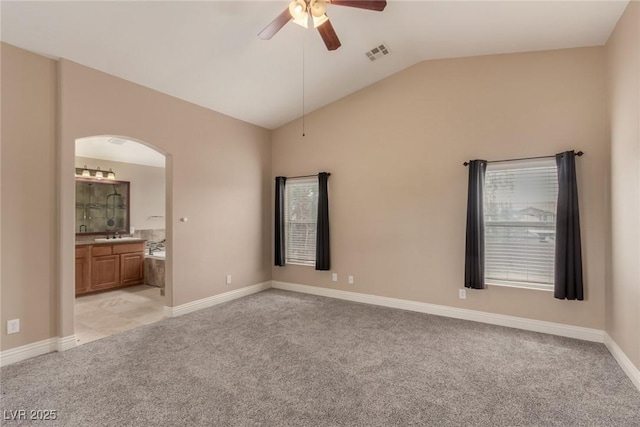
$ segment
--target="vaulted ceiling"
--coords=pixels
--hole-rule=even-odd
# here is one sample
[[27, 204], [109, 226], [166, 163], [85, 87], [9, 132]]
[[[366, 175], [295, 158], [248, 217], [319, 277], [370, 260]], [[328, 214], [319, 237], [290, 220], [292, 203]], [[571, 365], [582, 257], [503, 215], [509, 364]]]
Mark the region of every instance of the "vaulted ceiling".
[[[628, 1], [390, 1], [383, 13], [329, 4], [327, 12], [343, 46], [329, 53], [316, 31], [289, 23], [269, 41], [256, 36], [270, 21], [287, 8], [288, 1], [158, 1], [142, 2], [120, 1], [97, 2], [93, 1], [49, 2], [1, 1], [1, 38], [7, 43], [55, 58], [65, 58], [260, 126], [274, 129], [300, 116], [303, 110], [310, 112], [423, 60], [600, 45], [605, 43]], [[364, 53], [382, 43], [389, 47], [391, 54], [371, 62]]]

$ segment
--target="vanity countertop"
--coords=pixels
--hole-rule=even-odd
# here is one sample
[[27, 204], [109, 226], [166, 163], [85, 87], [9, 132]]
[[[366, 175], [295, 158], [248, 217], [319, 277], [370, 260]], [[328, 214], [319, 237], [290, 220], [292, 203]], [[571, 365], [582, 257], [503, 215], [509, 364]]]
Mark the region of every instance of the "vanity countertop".
[[147, 240], [140, 238], [135, 238], [125, 237], [127, 238], [117, 239], [119, 238], [97, 241], [93, 240], [81, 241], [76, 241], [75, 244], [76, 246], [97, 245], [106, 245], [119, 244], [132, 243], [143, 242]]

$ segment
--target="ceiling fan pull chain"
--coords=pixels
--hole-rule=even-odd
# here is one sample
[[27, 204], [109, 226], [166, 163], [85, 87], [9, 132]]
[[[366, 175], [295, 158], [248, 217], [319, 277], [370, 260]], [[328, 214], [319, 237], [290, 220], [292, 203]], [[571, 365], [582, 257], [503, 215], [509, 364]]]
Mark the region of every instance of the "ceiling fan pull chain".
[[302, 41], [302, 136], [305, 137], [305, 37], [303, 34]]

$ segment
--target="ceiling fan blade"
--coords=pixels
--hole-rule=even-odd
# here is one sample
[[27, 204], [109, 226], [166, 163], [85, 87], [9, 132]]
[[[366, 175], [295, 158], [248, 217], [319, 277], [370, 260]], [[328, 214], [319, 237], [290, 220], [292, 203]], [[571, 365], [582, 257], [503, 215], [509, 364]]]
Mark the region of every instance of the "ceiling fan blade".
[[328, 50], [331, 51], [338, 49], [341, 45], [336, 33], [330, 21], [328, 20], [317, 28]]
[[381, 1], [373, 0], [368, 1], [364, 0], [329, 0], [331, 4], [358, 8], [376, 11], [383, 11], [387, 4], [387, 0], [379, 0]]
[[262, 39], [268, 40], [272, 38], [282, 27], [292, 19], [291, 15], [288, 8], [287, 8], [262, 30], [258, 35]]

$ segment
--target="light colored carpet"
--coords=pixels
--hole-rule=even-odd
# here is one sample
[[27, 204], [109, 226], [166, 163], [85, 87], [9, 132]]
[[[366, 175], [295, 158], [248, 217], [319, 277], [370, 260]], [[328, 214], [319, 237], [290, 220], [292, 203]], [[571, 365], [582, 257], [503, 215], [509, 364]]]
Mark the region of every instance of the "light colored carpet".
[[166, 320], [94, 342], [63, 353], [54, 353], [2, 368], [2, 409], [57, 409], [59, 420], [36, 424], [51, 426], [378, 426], [640, 426], [640, 395], [603, 345], [489, 325], [276, 290], [270, 290], [198, 312]]

